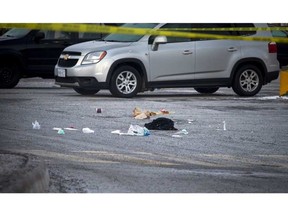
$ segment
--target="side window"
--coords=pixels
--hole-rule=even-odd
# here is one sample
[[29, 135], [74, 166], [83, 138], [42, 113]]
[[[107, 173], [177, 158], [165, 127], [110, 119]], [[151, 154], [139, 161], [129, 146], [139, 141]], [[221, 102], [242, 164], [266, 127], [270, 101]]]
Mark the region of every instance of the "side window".
[[[172, 31], [189, 32], [191, 31], [191, 24], [187, 23], [170, 23], [165, 25], [159, 30]], [[167, 37], [167, 42], [170, 43], [186, 42], [190, 42], [191, 40], [191, 38], [179, 37]]]
[[81, 32], [79, 34], [79, 39], [88, 39], [95, 40], [100, 39], [104, 37], [104, 34], [100, 33], [95, 33], [83, 32], [85, 33]]
[[[239, 28], [243, 28], [241, 27], [247, 28], [252, 27], [250, 28], [255, 28], [254, 24], [250, 23], [237, 23], [233, 24], [235, 26], [233, 27]], [[238, 31], [238, 35], [243, 36], [248, 36], [256, 34], [256, 31], [254, 30], [252, 31]]]
[[51, 31], [47, 30], [42, 32], [46, 33], [45, 34], [45, 39], [50, 40], [66, 40], [77, 39], [78, 37], [78, 33], [76, 32], [72, 32], [56, 31]]
[[288, 34], [286, 34], [282, 31], [272, 30], [274, 31], [270, 31], [272, 32], [272, 36], [275, 37], [285, 37], [286, 39], [287, 35]]
[[[233, 31], [225, 30], [217, 30], [215, 29], [227, 28], [231, 28], [231, 24], [225, 23], [203, 23], [199, 24], [192, 24], [192, 29], [195, 28], [201, 28], [205, 30], [201, 30], [197, 31], [198, 30], [192, 31], [194, 32], [206, 34], [219, 35], [234, 35], [234, 33]], [[208, 30], [211, 29], [210, 31]]]

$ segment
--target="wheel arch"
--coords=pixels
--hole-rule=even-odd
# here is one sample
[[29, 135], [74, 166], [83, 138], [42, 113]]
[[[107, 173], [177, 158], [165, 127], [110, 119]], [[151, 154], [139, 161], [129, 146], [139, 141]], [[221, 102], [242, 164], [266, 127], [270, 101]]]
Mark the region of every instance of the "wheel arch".
[[[16, 64], [20, 69], [26, 69], [25, 65], [26, 65], [24, 61], [23, 57], [21, 53], [13, 50], [1, 50], [0, 53], [0, 65], [15, 65], [16, 62]], [[23, 70], [19, 70], [21, 71]]]
[[142, 89], [145, 88], [147, 81], [148, 81], [146, 68], [141, 60], [134, 58], [125, 58], [117, 60], [111, 65], [111, 66], [108, 72], [107, 78], [106, 82], [110, 84], [113, 73], [116, 69], [122, 66], [130, 66], [136, 69], [139, 73], [142, 79], [141, 87]]
[[263, 78], [263, 83], [261, 84], [265, 84], [266, 83], [266, 79], [267, 69], [264, 62], [260, 59], [256, 58], [244, 58], [246, 59], [242, 59], [235, 64], [233, 68], [231, 73], [229, 86], [231, 86], [233, 85], [235, 81], [235, 77], [238, 70], [240, 68], [246, 65], [253, 65], [259, 69]]

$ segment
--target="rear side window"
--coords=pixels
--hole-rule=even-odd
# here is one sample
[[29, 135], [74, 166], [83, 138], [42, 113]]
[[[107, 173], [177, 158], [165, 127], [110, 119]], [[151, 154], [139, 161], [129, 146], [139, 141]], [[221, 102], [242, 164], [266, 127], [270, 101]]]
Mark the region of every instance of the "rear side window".
[[[225, 28], [231, 28], [232, 26], [231, 24], [227, 23], [200, 23], [196, 24], [192, 24], [192, 28], [198, 29], [196, 28], [206, 29], [204, 30], [193, 30], [193, 32], [201, 33], [205, 34], [222, 35], [232, 35], [236, 34], [232, 31], [228, 30], [219, 30], [219, 31], [216, 29]], [[208, 30], [212, 28], [214, 29], [210, 31]]]
[[50, 40], [68, 40], [77, 39], [78, 37], [78, 33], [76, 32], [71, 32], [57, 31], [53, 31], [47, 30], [42, 32], [46, 33], [45, 34], [45, 39]]
[[[254, 24], [250, 23], [236, 23], [235, 22], [234, 27], [239, 28], [243, 27], [246, 28], [251, 28], [249, 27], [253, 28], [255, 27]], [[238, 35], [243, 36], [250, 36], [256, 34], [256, 31], [254, 30], [252, 31], [237, 31], [238, 33]]]
[[274, 30], [272, 31], [271, 32], [273, 37], [287, 37], [288, 33], [282, 32], [284, 31], [278, 31], [280, 30], [276, 31], [278, 30]]
[[[235, 32], [227, 30], [221, 30], [217, 31], [217, 28], [231, 28], [232, 26], [231, 24], [227, 23], [170, 23], [165, 25], [161, 28], [161, 29], [169, 31], [177, 31], [191, 33], [200, 33], [204, 34], [225, 35], [238, 35]], [[168, 44], [169, 43], [182, 42], [186, 42], [198, 40], [209, 40], [205, 38], [193, 38], [173, 37], [167, 37]], [[210, 31], [211, 27], [212, 28], [214, 29]]]

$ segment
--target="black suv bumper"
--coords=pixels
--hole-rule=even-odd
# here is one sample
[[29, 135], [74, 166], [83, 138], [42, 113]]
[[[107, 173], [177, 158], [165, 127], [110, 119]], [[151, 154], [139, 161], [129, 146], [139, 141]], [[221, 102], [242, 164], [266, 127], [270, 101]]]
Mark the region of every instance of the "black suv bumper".
[[274, 72], [270, 72], [266, 74], [265, 84], [270, 83], [272, 81], [277, 79], [279, 75], [279, 71], [272, 71]]

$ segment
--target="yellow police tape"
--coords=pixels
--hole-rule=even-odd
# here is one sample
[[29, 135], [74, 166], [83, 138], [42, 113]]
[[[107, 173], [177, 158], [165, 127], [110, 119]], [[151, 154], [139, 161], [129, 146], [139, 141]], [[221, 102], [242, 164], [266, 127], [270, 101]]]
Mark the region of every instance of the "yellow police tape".
[[[93, 24], [81, 24], [65, 23], [66, 24], [57, 23], [0, 23], [0, 28], [22, 28], [35, 29], [48, 30], [61, 31], [80, 32], [103, 33], [131, 34], [140, 35], [159, 35], [171, 37], [197, 38], [214, 39], [240, 40], [251, 41], [271, 41], [279, 43], [288, 43], [288, 38], [274, 37], [253, 37], [221, 35], [211, 34], [198, 33], [194, 32], [176, 31], [170, 31], [153, 29], [137, 28], [133, 28], [110, 26], [101, 25]], [[247, 27], [243, 27], [239, 28], [196, 28], [192, 30], [205, 31], [222, 31], [226, 30], [231, 31], [252, 31], [259, 30], [263, 31], [280, 30], [284, 30], [288, 29], [284, 27], [255, 28]]]

